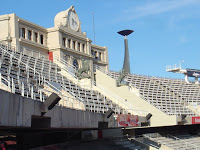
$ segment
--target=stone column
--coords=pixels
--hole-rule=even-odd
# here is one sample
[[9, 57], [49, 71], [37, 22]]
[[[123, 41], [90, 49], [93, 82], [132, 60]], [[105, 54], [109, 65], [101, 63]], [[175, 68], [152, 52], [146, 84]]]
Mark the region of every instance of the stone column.
[[31, 41], [34, 41], [34, 32], [35, 31], [31, 30], [31, 35], [32, 33], [31, 37]]
[[89, 38], [87, 38], [87, 45], [85, 46], [87, 46], [86, 50], [86, 54], [92, 55], [91, 54], [91, 43], [89, 42], [91, 42]]
[[80, 52], [83, 52], [83, 45], [84, 44], [80, 43]]
[[41, 40], [40, 37], [40, 33], [38, 31], [38, 43], [41, 44], [40, 41]]
[[75, 41], [75, 50], [79, 51], [78, 50], [78, 41]]
[[25, 28], [25, 39], [28, 39], [28, 30], [29, 29]]
[[72, 46], [69, 48], [74, 49], [73, 45], [73, 41], [72, 38], [70, 42], [72, 43], [70, 45]]
[[68, 38], [65, 38], [65, 47], [69, 48], [68, 47]]

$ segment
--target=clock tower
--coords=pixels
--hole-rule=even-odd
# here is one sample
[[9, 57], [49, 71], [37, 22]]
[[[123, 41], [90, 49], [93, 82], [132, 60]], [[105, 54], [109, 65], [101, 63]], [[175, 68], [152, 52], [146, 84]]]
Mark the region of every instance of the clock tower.
[[74, 6], [71, 6], [70, 8], [64, 11], [60, 12], [55, 16], [54, 21], [54, 26], [57, 27], [62, 27], [70, 29], [77, 32], [81, 32], [80, 23], [78, 16], [74, 8]]

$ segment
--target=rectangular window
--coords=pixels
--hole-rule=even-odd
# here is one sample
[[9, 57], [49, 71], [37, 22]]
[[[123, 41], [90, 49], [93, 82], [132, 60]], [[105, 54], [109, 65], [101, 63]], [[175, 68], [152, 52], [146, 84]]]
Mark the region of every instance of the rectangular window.
[[44, 37], [41, 33], [40, 38], [40, 43], [43, 44], [44, 44]]
[[25, 28], [23, 28], [21, 29], [22, 33], [21, 31], [21, 37], [24, 38], [25, 38]]
[[97, 55], [97, 51], [95, 51], [95, 55], [94, 53], [95, 59], [98, 59]]
[[72, 40], [68, 39], [68, 48], [71, 48], [71, 41]]
[[66, 38], [63, 38], [63, 46], [66, 47]]
[[91, 53], [94, 57], [94, 52], [95, 51], [91, 50]]
[[75, 41], [73, 41], [73, 45], [74, 51], [76, 49], [75, 46]]
[[35, 33], [35, 42], [38, 42], [38, 33]]
[[78, 43], [78, 51], [80, 51], [80, 43]]
[[32, 31], [30, 30], [28, 30], [28, 39], [31, 40], [32, 38]]
[[83, 44], [82, 47], [83, 52], [85, 52], [85, 44]]
[[101, 52], [99, 52], [99, 60], [101, 60]]

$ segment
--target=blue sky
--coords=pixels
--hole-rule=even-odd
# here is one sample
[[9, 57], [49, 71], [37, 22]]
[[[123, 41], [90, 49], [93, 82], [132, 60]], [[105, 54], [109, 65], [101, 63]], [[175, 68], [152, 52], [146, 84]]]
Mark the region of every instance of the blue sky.
[[73, 4], [81, 22], [82, 31], [86, 32], [88, 37], [92, 40], [94, 39], [93, 32], [93, 27], [92, 12], [94, 12], [95, 32], [96, 45], [106, 46], [108, 47], [110, 70], [115, 70], [119, 71], [123, 66], [124, 52], [124, 44], [123, 37], [117, 34], [118, 31], [125, 29], [131, 29], [136, 31], [128, 37], [129, 41], [129, 53], [131, 61], [131, 73], [165, 77], [179, 78], [183, 78], [183, 75], [175, 74], [166, 72], [165, 69], [166, 65], [178, 64], [181, 60], [185, 60], [181, 67], [186, 68], [200, 69], [199, 49], [200, 47], [200, 0], [122, 0], [124, 1], [116, 0], [39, 0], [30, 1], [24, 0], [5, 0], [1, 2], [0, 15], [4, 14], [15, 13], [20, 17], [45, 27], [48, 28], [53, 27], [55, 15], [59, 12], [67, 9]]

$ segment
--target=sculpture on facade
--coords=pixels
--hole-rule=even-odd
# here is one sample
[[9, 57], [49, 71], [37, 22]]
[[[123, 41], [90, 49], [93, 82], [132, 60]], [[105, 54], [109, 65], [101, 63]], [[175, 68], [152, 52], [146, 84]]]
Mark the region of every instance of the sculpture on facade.
[[124, 70], [123, 68], [121, 72], [120, 70], [120, 75], [118, 79], [116, 81], [116, 86], [118, 87], [124, 85], [128, 85], [128, 82], [124, 80], [127, 75], [127, 74]]
[[82, 68], [78, 69], [75, 73], [75, 74], [78, 78], [79, 79], [87, 78], [91, 78], [90, 73], [91, 69], [90, 71], [90, 64], [89, 60], [86, 60], [82, 59]]

